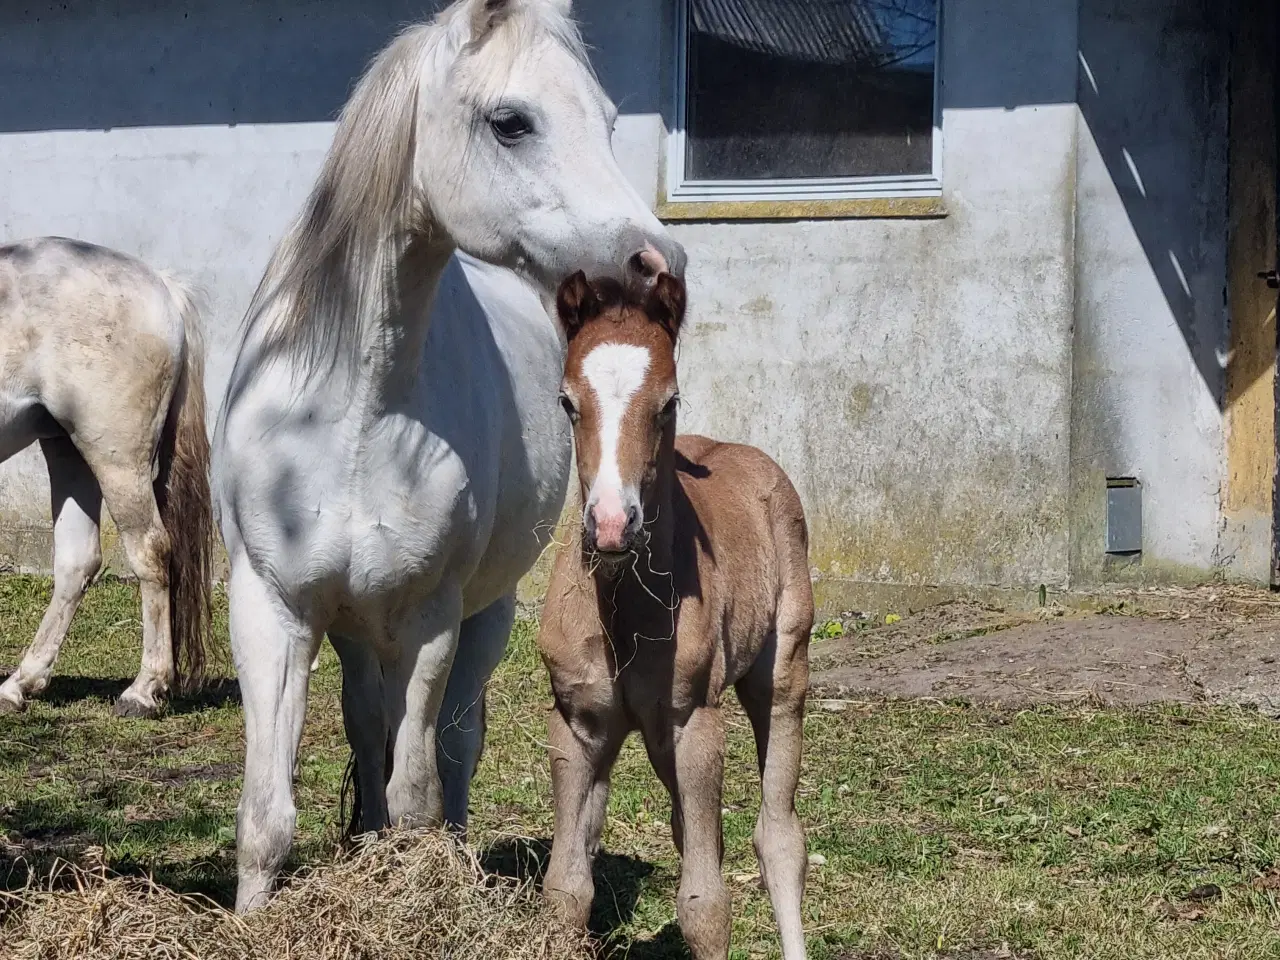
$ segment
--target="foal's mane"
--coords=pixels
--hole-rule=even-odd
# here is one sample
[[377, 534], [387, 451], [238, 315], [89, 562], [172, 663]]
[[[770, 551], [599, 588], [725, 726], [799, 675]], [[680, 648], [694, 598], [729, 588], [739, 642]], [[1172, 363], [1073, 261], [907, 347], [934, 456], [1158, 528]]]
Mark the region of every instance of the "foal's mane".
[[542, 32], [548, 33], [584, 64], [588, 64], [586, 48], [565, 4], [555, 0], [475, 0], [451, 4], [432, 21], [407, 27], [373, 59], [339, 116], [332, 144], [304, 208], [274, 252], [243, 319], [246, 331], [267, 323], [262, 342], [264, 352], [284, 354], [308, 375], [334, 369], [344, 357], [357, 356], [363, 327], [382, 318], [395, 305], [396, 265], [414, 237], [430, 229], [430, 218], [413, 186], [419, 84], [428, 70], [444, 82], [458, 55], [486, 51], [480, 83], [486, 90], [500, 90], [516, 57]]

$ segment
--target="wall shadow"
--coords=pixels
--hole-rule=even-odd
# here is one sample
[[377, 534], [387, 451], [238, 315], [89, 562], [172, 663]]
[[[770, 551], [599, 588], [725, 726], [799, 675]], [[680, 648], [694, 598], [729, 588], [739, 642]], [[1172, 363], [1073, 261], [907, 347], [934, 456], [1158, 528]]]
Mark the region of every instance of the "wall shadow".
[[[318, 122], [334, 120], [360, 74], [374, 55], [404, 26], [432, 18], [445, 0], [382, 0], [355, 4], [341, 0], [189, 0], [160, 3], [149, 0], [71, 0], [67, 2], [0, 0], [0, 88], [11, 92], [0, 100], [0, 132], [63, 130], [102, 130], [126, 127]], [[617, 58], [598, 58], [597, 68], [607, 88], [630, 87], [621, 97], [632, 112], [652, 112], [656, 105], [656, 92], [642, 88]], [[635, 31], [636, 10], [604, 10], [599, 24], [586, 24], [586, 40], [598, 47]]]
[[380, 0], [375, 4], [354, 4], [330, 0], [267, 0], [263, 2], [203, 0], [158, 4], [150, 0], [78, 0], [60, 3], [0, 1], [0, 88], [23, 93], [0, 98], [0, 131], [99, 130], [119, 127], [332, 121], [366, 63], [402, 25], [431, 12], [431, 4], [422, 0]]
[[1125, 10], [1113, 0], [1083, 0], [1079, 39], [1079, 107], [1196, 368], [1220, 410], [1225, 406], [1225, 370], [1229, 337], [1226, 292], [1228, 146], [1227, 127], [1230, 19], [1227, 5], [1175, 0], [1161, 17], [1144, 18], [1141, 11]]

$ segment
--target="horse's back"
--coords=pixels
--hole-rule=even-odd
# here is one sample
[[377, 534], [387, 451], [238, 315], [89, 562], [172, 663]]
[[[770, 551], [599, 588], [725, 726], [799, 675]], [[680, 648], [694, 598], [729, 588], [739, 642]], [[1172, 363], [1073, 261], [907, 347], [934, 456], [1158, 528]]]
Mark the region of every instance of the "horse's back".
[[157, 403], [166, 400], [179, 367], [184, 346], [183, 322], [163, 277], [140, 261], [119, 252], [77, 240], [49, 237], [0, 246], [0, 390], [37, 399], [59, 420], [70, 419], [93, 403], [100, 406], [106, 401]]
[[751, 515], [770, 527], [779, 521], [798, 525], [796, 531], [807, 547], [807, 533], [801, 501], [788, 475], [767, 453], [753, 446], [714, 440], [701, 435], [685, 434], [676, 438], [677, 475], [700, 516], [733, 513]]

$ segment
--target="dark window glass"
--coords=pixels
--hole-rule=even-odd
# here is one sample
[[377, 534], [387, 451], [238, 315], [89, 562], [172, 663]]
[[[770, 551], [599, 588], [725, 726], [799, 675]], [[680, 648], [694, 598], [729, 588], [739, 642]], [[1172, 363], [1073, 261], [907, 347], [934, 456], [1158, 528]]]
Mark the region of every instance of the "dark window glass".
[[716, 180], [927, 175], [932, 169], [933, 100], [936, 45], [936, 0], [688, 0], [688, 72], [686, 88], [686, 180]]

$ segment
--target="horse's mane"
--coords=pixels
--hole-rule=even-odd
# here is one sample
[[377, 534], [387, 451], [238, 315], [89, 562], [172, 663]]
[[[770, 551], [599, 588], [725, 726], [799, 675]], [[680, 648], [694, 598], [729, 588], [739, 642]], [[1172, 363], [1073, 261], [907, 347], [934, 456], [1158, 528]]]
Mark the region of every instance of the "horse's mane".
[[[365, 323], [383, 316], [394, 303], [395, 265], [425, 221], [413, 189], [418, 88], [425, 70], [443, 76], [458, 55], [485, 49], [484, 69], [478, 81], [486, 90], [501, 89], [516, 57], [539, 31], [547, 31], [590, 69], [585, 46], [565, 4], [552, 0], [490, 0], [482, 5], [460, 1], [445, 9], [432, 22], [410, 25], [373, 59], [339, 116], [333, 140], [317, 180], [300, 215], [277, 246], [244, 317], [246, 331], [269, 321], [262, 333], [265, 352], [282, 354], [308, 374], [332, 370], [344, 356], [356, 356]], [[496, 11], [483, 35], [472, 39], [475, 10]]]

